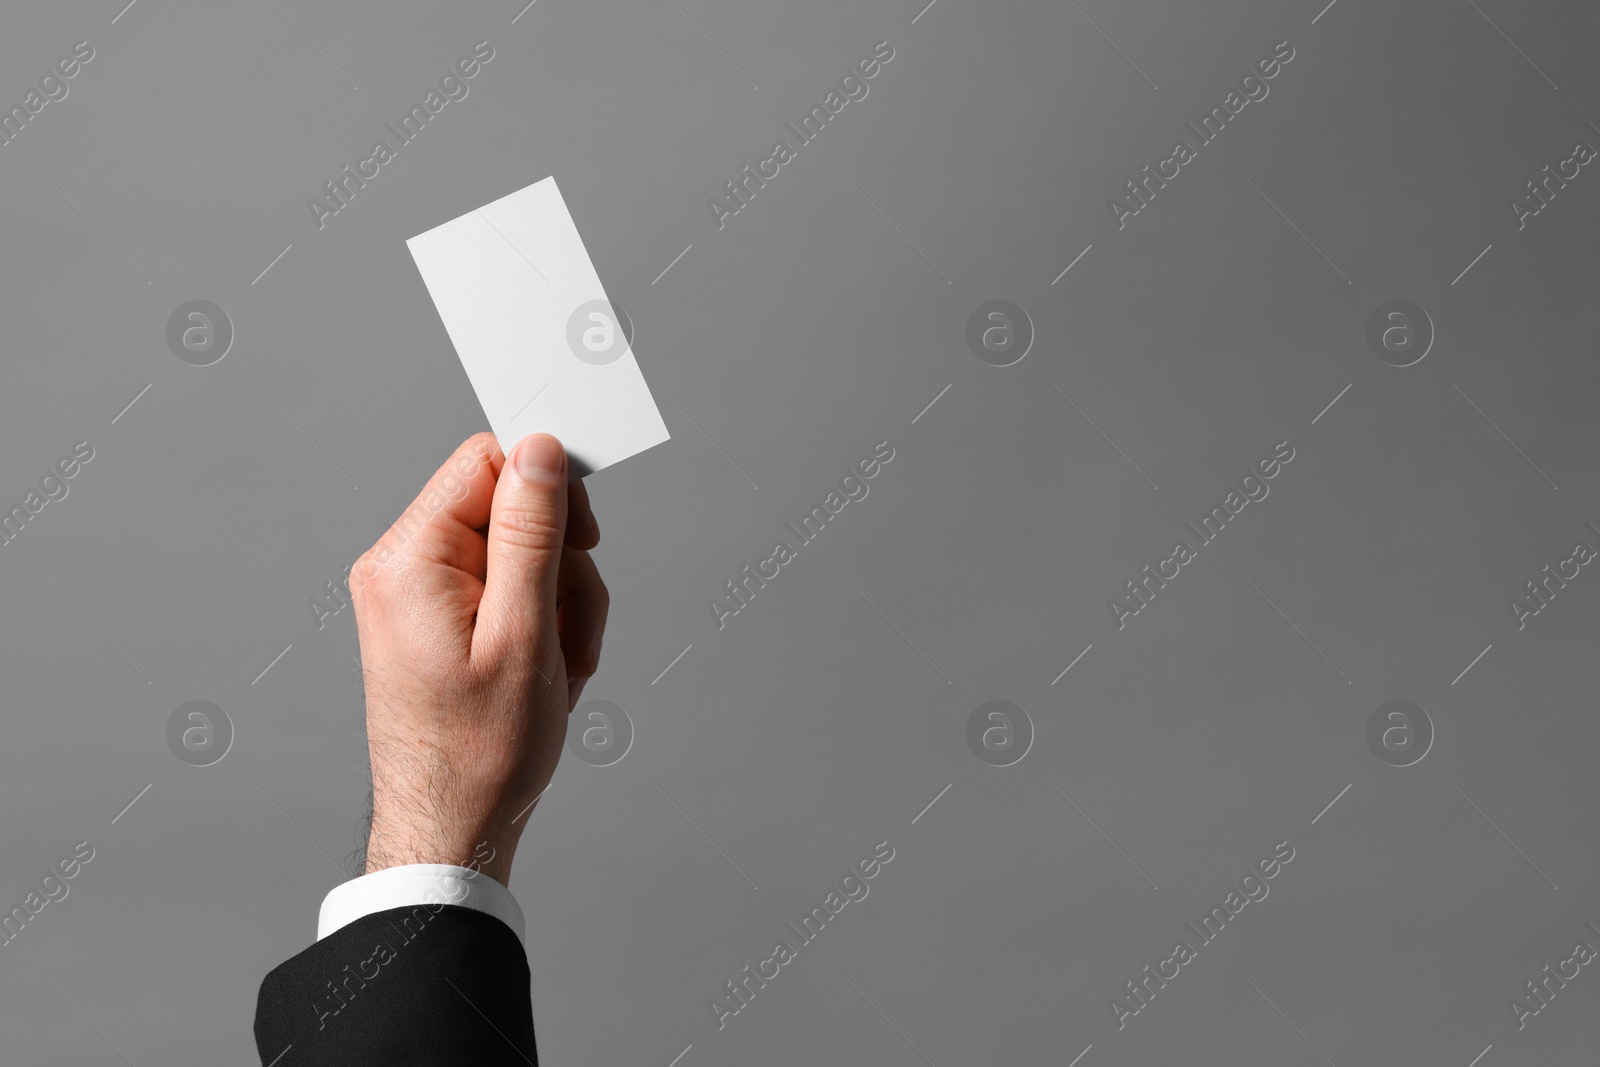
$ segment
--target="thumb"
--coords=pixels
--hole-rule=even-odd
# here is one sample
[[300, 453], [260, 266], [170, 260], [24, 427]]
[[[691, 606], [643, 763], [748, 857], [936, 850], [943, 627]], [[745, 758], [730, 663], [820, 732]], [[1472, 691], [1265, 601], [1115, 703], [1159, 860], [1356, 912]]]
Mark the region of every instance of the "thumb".
[[491, 660], [530, 646], [543, 635], [554, 639], [557, 632], [557, 583], [568, 513], [568, 461], [559, 440], [544, 433], [523, 438], [504, 462], [494, 492], [489, 519], [485, 589], [479, 608], [478, 631], [496, 646], [486, 651]]

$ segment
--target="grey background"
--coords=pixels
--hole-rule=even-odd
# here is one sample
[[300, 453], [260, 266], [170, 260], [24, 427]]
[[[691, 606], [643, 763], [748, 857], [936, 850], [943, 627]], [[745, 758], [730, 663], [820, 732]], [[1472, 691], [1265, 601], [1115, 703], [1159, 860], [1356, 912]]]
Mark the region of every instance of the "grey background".
[[[7, 1063], [253, 1063], [250, 1023], [260, 976], [313, 939], [317, 907], [356, 844], [367, 786], [356, 642], [348, 609], [318, 630], [305, 602], [378, 537], [459, 441], [487, 425], [402, 241], [553, 172], [612, 298], [627, 310], [673, 441], [590, 479], [614, 603], [602, 669], [585, 694], [625, 707], [637, 732], [627, 757], [603, 769], [565, 758], [524, 839], [512, 885], [526, 913], [541, 1057], [550, 1064], [1053, 1063], [1593, 1063], [1600, 979], [1585, 971], [1519, 1033], [1505, 1002], [1600, 920], [1593, 826], [1598, 590], [1588, 568], [1520, 633], [1505, 602], [1596, 523], [1594, 175], [1590, 166], [1519, 233], [1505, 200], [1595, 131], [1600, 15], [1580, 4], [1297, 2], [739, 4], [715, 0], [425, 4], [123, 2], [11, 6], [0, 34], [0, 100], [13, 103], [80, 38], [97, 56], [0, 156], [5, 365], [0, 400], [0, 499], [8, 506], [80, 438], [97, 456], [0, 557], [6, 744], [0, 747], [0, 905], [9, 909], [79, 839], [97, 856], [0, 956]], [[1271, 889], [1119, 1033], [1106, 1003], [1279, 840], [1297, 849]], [[882, 439], [897, 456], [820, 539], [719, 633], [706, 602]], [[1271, 488], [1121, 632], [1105, 604], [1282, 439], [1297, 450]], [[471, 86], [320, 232], [304, 204], [481, 39], [496, 51]], [[883, 39], [896, 53], [870, 86], [720, 233], [704, 203]], [[705, 1004], [883, 838], [895, 861], [721, 1033]], [[1104, 204], [1284, 38], [1297, 57], [1120, 233]], [[1365, 348], [1367, 314], [1395, 297], [1427, 308], [1439, 337], [1422, 363], [1393, 369]], [[234, 748], [214, 767], [186, 766], [165, 747], [166, 718], [189, 699], [215, 700], [234, 721]], [[1026, 308], [1037, 336], [1024, 361], [995, 369], [965, 348], [966, 315], [996, 297]], [[166, 349], [167, 315], [196, 297], [226, 308], [237, 336], [221, 363], [195, 369]], [[1423, 762], [1395, 769], [1366, 748], [1367, 716], [1395, 697], [1426, 708], [1437, 735]], [[967, 716], [991, 698], [1024, 706], [1037, 734], [1022, 762], [995, 769], [965, 747]]]

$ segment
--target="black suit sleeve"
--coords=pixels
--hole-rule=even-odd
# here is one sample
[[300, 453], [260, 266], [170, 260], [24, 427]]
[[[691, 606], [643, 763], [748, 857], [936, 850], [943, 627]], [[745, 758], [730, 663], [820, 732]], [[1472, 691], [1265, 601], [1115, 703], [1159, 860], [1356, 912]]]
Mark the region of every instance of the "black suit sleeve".
[[526, 955], [515, 933], [500, 920], [475, 910], [444, 904], [428, 904], [373, 913], [345, 926], [272, 970], [259, 991], [254, 1028], [261, 1064], [279, 1067], [396, 1067], [447, 1064], [537, 1065]]

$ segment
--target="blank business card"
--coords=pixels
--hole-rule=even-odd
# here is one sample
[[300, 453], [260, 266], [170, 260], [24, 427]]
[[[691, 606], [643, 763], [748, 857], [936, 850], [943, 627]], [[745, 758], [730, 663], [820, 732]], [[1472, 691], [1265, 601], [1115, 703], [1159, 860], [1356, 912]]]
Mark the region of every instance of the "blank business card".
[[553, 177], [549, 177], [407, 240], [407, 245], [502, 449], [507, 453], [528, 433], [541, 432], [558, 436], [568, 451], [573, 478], [596, 471], [665, 441], [670, 437], [632, 353], [632, 324], [610, 303]]

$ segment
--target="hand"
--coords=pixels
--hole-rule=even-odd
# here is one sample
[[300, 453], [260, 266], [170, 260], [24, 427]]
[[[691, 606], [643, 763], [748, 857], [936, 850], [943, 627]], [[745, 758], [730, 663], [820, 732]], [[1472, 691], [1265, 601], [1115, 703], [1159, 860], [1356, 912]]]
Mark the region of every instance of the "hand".
[[610, 597], [589, 554], [600, 537], [582, 481], [568, 481], [567, 457], [557, 439], [541, 433], [524, 438], [506, 459], [492, 434], [482, 433], [466, 440], [402, 517], [352, 568], [350, 584], [362, 656], [373, 786], [373, 811], [365, 871], [412, 863], [467, 864], [488, 852], [481, 870], [506, 885], [525, 813], [549, 784], [564, 743], [568, 715], [597, 665]]

